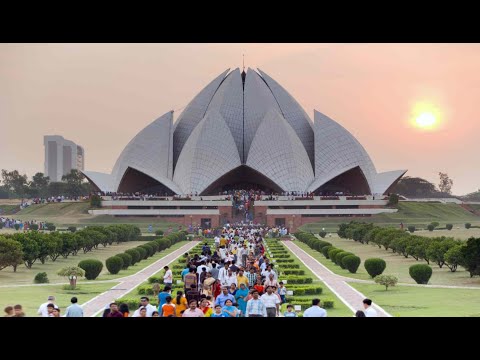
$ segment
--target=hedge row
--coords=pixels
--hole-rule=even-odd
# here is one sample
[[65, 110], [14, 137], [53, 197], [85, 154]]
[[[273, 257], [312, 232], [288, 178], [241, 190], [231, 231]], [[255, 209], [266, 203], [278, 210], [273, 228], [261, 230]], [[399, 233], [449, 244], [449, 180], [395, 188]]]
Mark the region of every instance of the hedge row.
[[335, 264], [339, 265], [343, 269], [347, 269], [351, 273], [356, 273], [356, 272], [362, 260], [359, 257], [352, 253], [333, 247], [331, 243], [318, 239], [314, 234], [302, 232], [298, 232], [294, 234], [297, 239], [302, 242], [306, 244], [311, 248], [317, 251], [322, 253], [326, 258], [332, 260]]

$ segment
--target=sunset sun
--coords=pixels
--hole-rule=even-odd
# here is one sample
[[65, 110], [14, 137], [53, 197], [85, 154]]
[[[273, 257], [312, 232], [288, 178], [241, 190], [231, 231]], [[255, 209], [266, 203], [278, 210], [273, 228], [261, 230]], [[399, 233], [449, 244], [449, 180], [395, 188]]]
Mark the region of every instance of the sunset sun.
[[440, 123], [440, 111], [434, 105], [426, 103], [417, 103], [414, 107], [412, 116], [411, 121], [414, 126], [419, 129], [427, 131], [431, 131], [435, 130], [439, 127]]

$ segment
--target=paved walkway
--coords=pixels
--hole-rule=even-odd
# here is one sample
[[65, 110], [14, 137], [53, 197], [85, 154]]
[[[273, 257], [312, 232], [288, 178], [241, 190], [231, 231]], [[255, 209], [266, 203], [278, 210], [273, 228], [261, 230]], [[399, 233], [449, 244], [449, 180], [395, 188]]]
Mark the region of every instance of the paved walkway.
[[[295, 244], [293, 241], [283, 241], [283, 244], [297, 256], [319, 279], [323, 281], [328, 288], [354, 313], [358, 310], [363, 310], [363, 305], [362, 301], [367, 297], [347, 284], [344, 277], [337, 275], [332, 272], [317, 260]], [[377, 311], [378, 315], [381, 317], [391, 317], [391, 315], [374, 303], [373, 306]]]
[[95, 297], [82, 305], [84, 313], [84, 317], [94, 317], [104, 310], [106, 305], [113, 301], [115, 299], [123, 297], [140, 284], [159, 271], [166, 265], [170, 264], [173, 261], [198, 244], [198, 241], [192, 241], [153, 263], [135, 274], [119, 279], [114, 280], [120, 283], [103, 293]]

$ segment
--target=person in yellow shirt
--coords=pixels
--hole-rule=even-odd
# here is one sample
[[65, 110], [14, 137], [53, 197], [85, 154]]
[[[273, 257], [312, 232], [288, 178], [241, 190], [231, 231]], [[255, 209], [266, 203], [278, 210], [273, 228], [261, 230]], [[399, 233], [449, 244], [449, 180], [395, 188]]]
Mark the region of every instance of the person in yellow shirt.
[[208, 306], [209, 304], [208, 300], [205, 298], [201, 301], [200, 307], [200, 311], [201, 309], [204, 314], [204, 317], [211, 317], [211, 316], [213, 312], [212, 308], [211, 308]]
[[237, 284], [239, 288], [241, 283], [245, 284], [245, 285], [248, 290], [249, 284], [248, 278], [244, 275], [244, 272], [241, 268], [238, 272], [237, 279]]
[[182, 317], [182, 312], [186, 310], [188, 305], [187, 300], [183, 295], [183, 292], [181, 291], [177, 291], [177, 297], [172, 300], [172, 304], [176, 305], [175, 306], [175, 310], [177, 318], [178, 317]]

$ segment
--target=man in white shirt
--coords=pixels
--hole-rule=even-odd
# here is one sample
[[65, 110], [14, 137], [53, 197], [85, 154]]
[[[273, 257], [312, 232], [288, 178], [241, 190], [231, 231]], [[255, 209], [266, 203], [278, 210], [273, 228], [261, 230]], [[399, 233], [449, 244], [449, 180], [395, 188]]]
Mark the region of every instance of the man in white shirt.
[[53, 296], [48, 296], [47, 302], [40, 305], [40, 306], [37, 313], [43, 317], [49, 317], [49, 314], [47, 309], [47, 305], [52, 304], [56, 305], [55, 304], [55, 297]]
[[[155, 311], [157, 311], [157, 308], [149, 303], [149, 298], [147, 297], [143, 297], [140, 299], [141, 305], [141, 307], [145, 307], [147, 312], [146, 315], [148, 317], [152, 317], [152, 313]], [[132, 317], [140, 317], [140, 308], [139, 307], [134, 313]]]
[[237, 278], [236, 273], [235, 273], [230, 269], [229, 268], [226, 276], [224, 279], [224, 283], [221, 285], [230, 287], [232, 285], [230, 284], [235, 284], [236, 287], [237, 285]]
[[267, 287], [267, 293], [263, 294], [260, 298], [263, 302], [265, 304], [267, 315], [267, 317], [275, 317], [279, 315], [279, 307], [280, 301], [279, 297], [275, 294], [274, 295], [273, 290], [271, 286]]
[[172, 271], [170, 270], [168, 266], [164, 266], [165, 273], [163, 279], [164, 281], [164, 285], [172, 287], [173, 277]]
[[376, 310], [371, 306], [372, 304], [372, 300], [367, 298], [363, 300], [363, 305], [365, 309], [364, 311], [365, 315], [365, 317], [377, 317], [378, 315]]
[[303, 317], [327, 317], [327, 313], [326, 310], [320, 307], [320, 299], [313, 299], [312, 301], [312, 305], [310, 308], [306, 309], [304, 313], [303, 312]]

